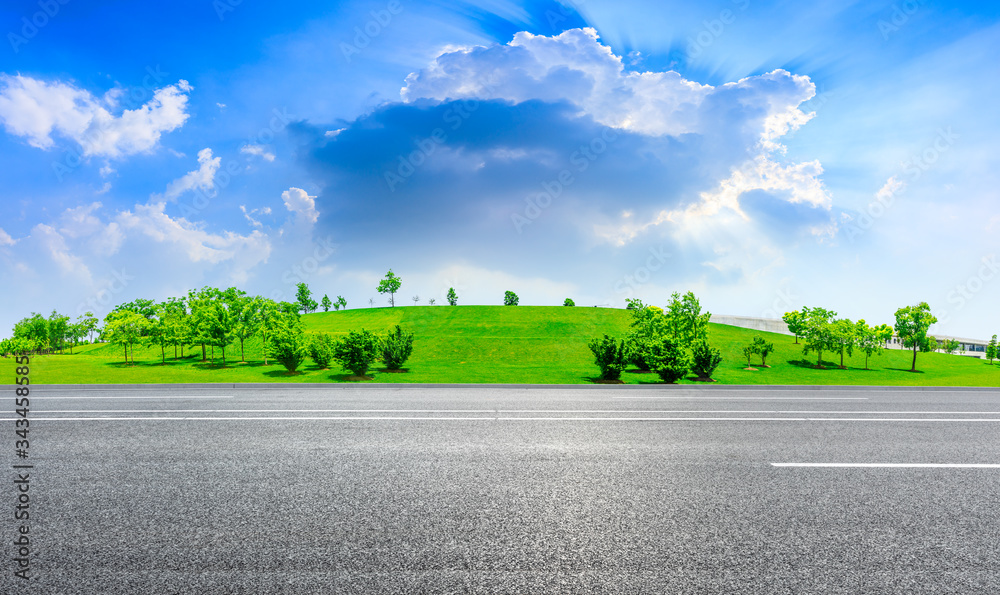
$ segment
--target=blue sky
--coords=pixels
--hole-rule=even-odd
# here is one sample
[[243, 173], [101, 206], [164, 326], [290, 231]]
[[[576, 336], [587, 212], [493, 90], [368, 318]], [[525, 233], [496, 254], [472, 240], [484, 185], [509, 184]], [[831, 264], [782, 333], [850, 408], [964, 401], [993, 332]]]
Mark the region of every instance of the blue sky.
[[522, 304], [624, 305], [631, 296], [662, 305], [673, 291], [693, 290], [712, 313], [773, 316], [804, 305], [828, 307], [849, 318], [891, 323], [896, 307], [927, 300], [940, 318], [936, 333], [985, 338], [1000, 331], [997, 196], [1000, 75], [1000, 6], [974, 2], [702, 2], [406, 2], [279, 3], [226, 0], [177, 1], [163, 7], [123, 2], [10, 0], [0, 8], [0, 156], [0, 279], [4, 288], [0, 336], [30, 311], [105, 314], [111, 305], [140, 297], [163, 299], [206, 285], [240, 287], [253, 293], [291, 300], [296, 282], [306, 280], [317, 295], [344, 295], [350, 307], [386, 304], [374, 287], [390, 267], [403, 279], [402, 299], [438, 300], [453, 286], [464, 304], [500, 304], [506, 289], [519, 293]]

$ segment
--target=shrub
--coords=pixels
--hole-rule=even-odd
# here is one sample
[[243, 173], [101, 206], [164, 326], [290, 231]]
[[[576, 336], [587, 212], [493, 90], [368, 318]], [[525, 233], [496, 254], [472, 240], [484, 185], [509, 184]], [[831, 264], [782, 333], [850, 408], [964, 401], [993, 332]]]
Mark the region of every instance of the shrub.
[[754, 352], [761, 356], [762, 363], [762, 367], [767, 367], [766, 362], [767, 356], [774, 351], [774, 344], [768, 342], [764, 339], [758, 336], [753, 338], [753, 344]]
[[654, 339], [640, 332], [633, 332], [627, 338], [625, 351], [625, 355], [627, 362], [635, 366], [640, 370], [647, 371], [651, 369], [650, 364], [646, 359]]
[[288, 372], [294, 372], [304, 362], [306, 355], [306, 340], [301, 326], [296, 317], [285, 315], [284, 320], [280, 321], [274, 330], [267, 348], [269, 355], [284, 366]]
[[310, 356], [319, 368], [324, 369], [328, 369], [333, 356], [334, 340], [330, 334], [323, 332], [313, 333], [310, 339], [308, 348], [308, 352]]
[[413, 333], [404, 333], [400, 325], [396, 325], [393, 329], [389, 331], [382, 342], [382, 360], [388, 369], [394, 370], [398, 370], [411, 354], [413, 347]]
[[690, 357], [678, 342], [665, 336], [651, 342], [645, 356], [646, 361], [650, 364], [650, 368], [656, 372], [662, 380], [668, 383], [673, 383], [684, 377], [690, 367]]
[[563, 306], [575, 306], [575, 302], [570, 298], [566, 298], [564, 301]]
[[601, 379], [606, 380], [616, 380], [620, 378], [620, 375], [627, 365], [625, 354], [624, 341], [617, 341], [613, 338], [605, 334], [603, 339], [593, 339], [588, 346], [595, 356], [595, 362], [599, 367], [601, 371]]
[[333, 359], [339, 363], [344, 369], [350, 371], [357, 376], [364, 376], [373, 362], [377, 359], [380, 346], [380, 339], [372, 332], [363, 329], [359, 331], [352, 331], [338, 340], [334, 346]]
[[747, 359], [747, 368], [751, 368], [751, 359], [753, 355], [757, 352], [755, 345], [751, 344], [743, 348], [742, 353]]
[[705, 380], [710, 379], [715, 370], [720, 364], [722, 360], [720, 351], [711, 347], [707, 341], [697, 341], [692, 348], [692, 371], [701, 379]]
[[504, 303], [505, 306], [517, 306], [519, 301], [518, 296], [513, 292], [509, 290], [505, 292]]

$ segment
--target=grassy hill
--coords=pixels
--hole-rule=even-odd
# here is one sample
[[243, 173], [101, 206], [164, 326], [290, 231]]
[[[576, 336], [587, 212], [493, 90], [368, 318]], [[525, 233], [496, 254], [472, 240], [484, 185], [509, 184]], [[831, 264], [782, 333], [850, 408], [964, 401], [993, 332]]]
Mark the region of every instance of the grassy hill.
[[[588, 383], [599, 373], [587, 344], [591, 338], [605, 334], [621, 337], [628, 331], [629, 311], [599, 308], [523, 306], [413, 306], [311, 314], [303, 317], [305, 329], [342, 334], [361, 327], [381, 333], [397, 323], [415, 334], [414, 353], [406, 365], [407, 373], [375, 372], [375, 382], [468, 383]], [[893, 350], [872, 358], [864, 371], [864, 354], [844, 359], [848, 369], [836, 369], [840, 357], [826, 356], [827, 369], [815, 369], [815, 354], [806, 358], [792, 337], [714, 324], [710, 326], [710, 342], [722, 351], [724, 360], [714, 377], [722, 384], [811, 384], [957, 386], [1000, 386], [1000, 367], [972, 358], [931, 353], [918, 355], [918, 373], [909, 372], [911, 353]], [[309, 360], [296, 375], [288, 375], [280, 365], [264, 366], [260, 340], [252, 339], [244, 344], [247, 363], [241, 363], [239, 343], [226, 349], [226, 364], [216, 348], [213, 362], [201, 363], [200, 348], [185, 348], [183, 358], [173, 359], [173, 348], [167, 350], [167, 363], [162, 365], [159, 347], [135, 348], [136, 365], [125, 365], [123, 350], [112, 345], [89, 345], [76, 349], [74, 354], [33, 358], [31, 378], [34, 384], [117, 383], [162, 383], [329, 382], [345, 381], [348, 374], [339, 369], [319, 370]], [[770, 368], [747, 372], [741, 350], [758, 334], [773, 342], [777, 350], [768, 357]], [[621, 376], [626, 383], [658, 383], [657, 375], [628, 370]], [[0, 359], [0, 372], [9, 384], [14, 379], [13, 359]]]

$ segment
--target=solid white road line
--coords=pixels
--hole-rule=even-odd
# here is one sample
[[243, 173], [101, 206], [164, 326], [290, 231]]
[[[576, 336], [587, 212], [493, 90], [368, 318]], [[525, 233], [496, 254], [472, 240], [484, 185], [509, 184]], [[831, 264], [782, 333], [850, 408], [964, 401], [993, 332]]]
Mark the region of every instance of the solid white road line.
[[630, 410], [624, 409], [604, 410], [536, 409], [233, 409], [96, 409], [74, 410], [53, 410], [35, 411], [44, 414], [91, 413], [265, 413], [437, 413], [540, 414], [726, 414], [825, 415], [993, 415], [1000, 416], [1000, 411], [826, 411], [804, 410], [675, 410], [671, 409], [645, 410]]
[[868, 400], [868, 398], [862, 397], [719, 397], [697, 396], [682, 397], [674, 396], [646, 396], [642, 397], [630, 396], [611, 396], [610, 399], [623, 400], [654, 400], [747, 400], [780, 400], [803, 401], [843, 401]]
[[[937, 422], [958, 423], [981, 422], [1000, 422], [1000, 418], [953, 418], [949, 419], [931, 418], [813, 418], [791, 417], [643, 417], [612, 417], [608, 416], [594, 417], [573, 416], [555, 417], [532, 417], [503, 415], [483, 416], [261, 416], [257, 417], [243, 416], [169, 416], [127, 417], [115, 416], [93, 417], [39, 417], [37, 414], [31, 417], [31, 421], [111, 421], [222, 420], [266, 421], [287, 420], [301, 421], [308, 420], [333, 420], [337, 421], [360, 420], [391, 420], [472, 421], [477, 420], [496, 421], [500, 420], [507, 421], [720, 421], [751, 422], [772, 421], [855, 422]], [[8, 421], [18, 418], [12, 417], [3, 417], [0, 421]]]
[[34, 396], [28, 397], [32, 400], [106, 400], [110, 399], [131, 400], [176, 400], [181, 399], [186, 400], [209, 399], [230, 399], [235, 398], [231, 395], [208, 396], [202, 395], [179, 395], [157, 396]]
[[940, 464], [918, 463], [770, 463], [775, 467], [812, 467], [835, 468], [991, 468], [1000, 468], [1000, 464]]

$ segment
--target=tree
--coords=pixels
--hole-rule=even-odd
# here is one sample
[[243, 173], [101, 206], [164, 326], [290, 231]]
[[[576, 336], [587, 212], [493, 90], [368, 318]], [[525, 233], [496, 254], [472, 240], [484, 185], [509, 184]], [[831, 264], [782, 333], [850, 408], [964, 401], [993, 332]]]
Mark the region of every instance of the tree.
[[563, 306], [571, 306], [569, 307], [575, 306], [575, 302], [570, 298], [566, 298], [564, 301]]
[[294, 373], [306, 358], [307, 345], [301, 323], [297, 315], [286, 312], [281, 312], [275, 316], [271, 342], [268, 346], [268, 351], [271, 357], [283, 365], [289, 373]]
[[436, 299], [434, 298], [429, 298], [428, 303], [430, 305], [435, 305], [436, 301]]
[[663, 336], [657, 341], [651, 342], [645, 358], [651, 369], [657, 373], [665, 383], [674, 383], [685, 375], [690, 367], [690, 358], [679, 342], [670, 336]]
[[833, 321], [830, 326], [832, 350], [840, 354], [840, 368], [845, 370], [844, 359], [845, 351], [848, 356], [853, 355], [853, 350], [856, 345], [856, 327], [854, 323], [848, 319], [839, 319]]
[[415, 307], [417, 305], [420, 299], [419, 295], [416, 295], [411, 298], [414, 303]]
[[255, 333], [261, 336], [263, 345], [264, 357], [264, 365], [268, 365], [268, 356], [270, 352], [268, 346], [268, 338], [271, 337], [281, 324], [283, 313], [277, 303], [270, 299], [261, 297], [254, 298], [257, 315], [255, 322]]
[[50, 348], [54, 350], [58, 348], [61, 354], [69, 331], [69, 323], [70, 317], [60, 314], [54, 309], [48, 318], [48, 335]]
[[708, 322], [711, 316], [709, 312], [701, 313], [700, 302], [692, 292], [688, 291], [682, 298], [676, 291], [672, 295], [666, 311], [667, 323], [669, 334], [683, 345], [690, 345], [697, 341], [707, 339]]
[[338, 295], [336, 300], [335, 303], [337, 305], [338, 309], [342, 308], [346, 310], [347, 303], [346, 299], [342, 296]]
[[504, 297], [504, 306], [517, 306], [519, 301], [518, 296], [514, 292], [507, 290]]
[[692, 348], [692, 364], [691, 369], [697, 376], [701, 380], [710, 380], [713, 373], [720, 364], [722, 360], [720, 351], [711, 347], [707, 341], [697, 341]]
[[865, 369], [869, 369], [868, 366], [869, 358], [875, 354], [881, 354], [886, 345], [887, 341], [892, 337], [893, 332], [892, 328], [885, 324], [874, 327], [867, 325], [866, 321], [862, 319], [856, 323], [855, 328], [856, 345], [860, 350], [866, 354]]
[[300, 309], [302, 309], [304, 314], [307, 314], [315, 310], [318, 306], [317, 302], [311, 298], [311, 291], [306, 283], [302, 282], [297, 284], [296, 301]]
[[148, 323], [144, 340], [145, 343], [150, 346], [157, 345], [161, 347], [161, 365], [165, 363], [165, 345], [169, 343], [168, 333], [168, 329], [165, 321], [166, 313], [162, 305], [156, 305], [156, 315]]
[[774, 351], [774, 344], [765, 340], [763, 337], [755, 336], [753, 339], [754, 352], [760, 355], [762, 363], [761, 367], [767, 368], [766, 361], [767, 356]]
[[747, 360], [747, 369], [753, 369], [751, 365], [751, 359], [753, 355], [757, 352], [756, 347], [752, 344], [751, 344], [744, 347], [742, 351], [743, 355]]
[[946, 339], [942, 345], [942, 349], [945, 353], [949, 354], [953, 354], [959, 349], [960, 343], [957, 339]]
[[994, 334], [991, 339], [986, 349], [986, 356], [989, 361], [990, 365], [992, 365], [994, 359], [996, 359], [998, 355], [998, 347], [997, 336], [998, 335]]
[[128, 364], [130, 347], [133, 351], [132, 356], [132, 361], [134, 365], [134, 350], [133, 346], [141, 341], [144, 333], [149, 324], [149, 320], [144, 316], [134, 311], [122, 309], [116, 309], [109, 313], [105, 318], [104, 333], [109, 342], [123, 347], [125, 351], [125, 359]]
[[248, 296], [242, 291], [230, 297], [228, 306], [231, 314], [233, 323], [232, 330], [232, 335], [239, 340], [241, 351], [241, 362], [246, 362], [244, 345], [246, 340], [256, 334], [258, 326], [259, 302], [256, 298]]
[[[330, 308], [333, 304], [328, 296], [329, 295], [324, 295], [321, 301], [321, 305], [323, 308], [324, 312], [328, 312]], [[339, 303], [337, 308], [339, 310]]]
[[396, 325], [393, 329], [388, 332], [382, 342], [381, 346], [382, 350], [382, 360], [388, 370], [399, 370], [411, 354], [413, 349], [413, 343], [414, 335], [411, 333], [404, 333], [400, 325]]
[[807, 317], [808, 308], [803, 308], [803, 311], [796, 311], [786, 312], [781, 319], [787, 324], [789, 332], [793, 333], [795, 337], [795, 344], [798, 344], [800, 336], [803, 336], [805, 329], [805, 321]]
[[167, 343], [173, 345], [175, 352], [175, 361], [178, 356], [177, 350], [179, 346], [183, 357], [183, 347], [189, 338], [188, 314], [185, 298], [170, 297], [166, 302], [161, 304], [161, 320], [164, 325]]
[[335, 341], [329, 333], [323, 332], [311, 333], [309, 341], [308, 348], [309, 355], [320, 369], [328, 369], [331, 359], [332, 361]]
[[626, 310], [641, 310], [646, 307], [644, 303], [640, 299], [636, 298], [626, 298]]
[[374, 298], [370, 298], [369, 301], [370, 308], [371, 307], [373, 307], [375, 302]]
[[904, 347], [911, 348], [913, 352], [913, 357], [910, 372], [916, 372], [916, 358], [918, 350], [925, 350], [928, 346], [928, 338], [927, 333], [931, 325], [937, 322], [937, 318], [931, 313], [929, 305], [924, 301], [916, 305], [899, 308], [895, 313], [896, 322], [895, 331], [902, 341]]
[[31, 317], [27, 317], [16, 323], [13, 332], [13, 339], [22, 339], [22, 347], [28, 344], [28, 351], [38, 351], [44, 349], [49, 343], [49, 332], [48, 321], [39, 313], [32, 312]]
[[667, 319], [662, 309], [654, 306], [644, 306], [632, 309], [632, 319], [630, 323], [631, 330], [626, 339], [626, 357], [629, 363], [644, 371], [651, 371], [651, 363], [647, 361], [646, 356], [651, 352], [652, 344], [658, 341], [663, 337], [668, 335]]
[[605, 334], [602, 339], [596, 339], [591, 340], [588, 346], [595, 356], [595, 362], [600, 368], [602, 380], [618, 380], [622, 371], [627, 365], [624, 341], [617, 341], [613, 338]]
[[380, 342], [378, 337], [370, 331], [362, 329], [358, 331], [350, 331], [347, 336], [341, 338], [335, 345], [333, 358], [346, 370], [350, 370], [354, 376], [364, 377], [370, 367], [377, 357], [380, 349]]
[[87, 333], [84, 323], [79, 321], [80, 316], [77, 321], [79, 322], [68, 324], [67, 338], [70, 340], [71, 354], [73, 353], [73, 349]]
[[221, 292], [216, 288], [206, 286], [199, 290], [189, 290], [187, 301], [191, 313], [187, 318], [188, 327], [187, 334], [188, 340], [201, 346], [202, 356], [201, 362], [207, 361], [207, 354], [206, 347], [212, 339], [209, 330], [211, 324], [209, 320], [213, 315], [213, 302]]
[[381, 294], [390, 293], [390, 305], [394, 308], [394, 294], [399, 291], [401, 284], [401, 278], [395, 276], [392, 270], [390, 269], [379, 283], [376, 289]]
[[823, 350], [834, 350], [834, 344], [831, 323], [832, 318], [836, 316], [836, 312], [818, 307], [813, 308], [802, 308], [805, 315], [802, 333], [805, 344], [802, 353], [807, 354], [811, 351], [817, 352], [817, 368], [823, 368], [822, 359]]
[[458, 301], [458, 297], [453, 286], [448, 291], [446, 298], [450, 306], [456, 306]]
[[92, 312], [89, 311], [78, 317], [78, 324], [80, 324], [88, 337], [89, 341], [93, 342], [93, 336], [97, 329], [99, 321]]

